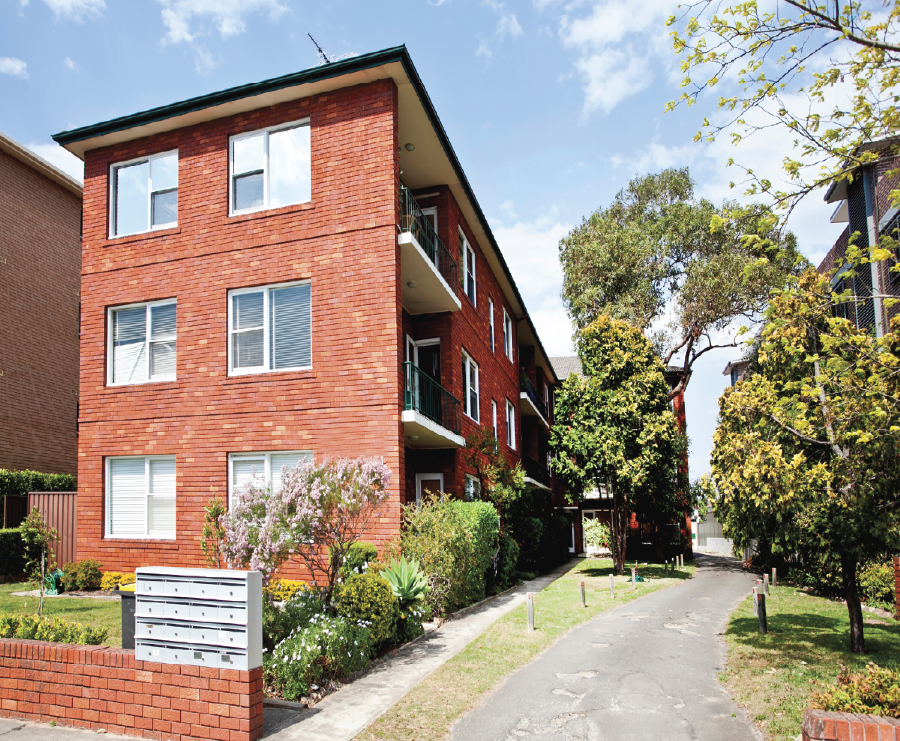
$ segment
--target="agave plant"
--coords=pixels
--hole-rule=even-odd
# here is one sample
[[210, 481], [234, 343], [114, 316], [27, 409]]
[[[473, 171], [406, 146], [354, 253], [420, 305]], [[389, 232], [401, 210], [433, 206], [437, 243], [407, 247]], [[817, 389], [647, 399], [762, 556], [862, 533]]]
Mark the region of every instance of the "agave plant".
[[429, 589], [427, 578], [420, 569], [418, 561], [414, 560], [407, 561], [404, 555], [399, 562], [392, 559], [389, 567], [381, 572], [381, 576], [388, 582], [399, 603], [401, 618], [406, 619], [412, 608], [417, 608], [424, 598]]

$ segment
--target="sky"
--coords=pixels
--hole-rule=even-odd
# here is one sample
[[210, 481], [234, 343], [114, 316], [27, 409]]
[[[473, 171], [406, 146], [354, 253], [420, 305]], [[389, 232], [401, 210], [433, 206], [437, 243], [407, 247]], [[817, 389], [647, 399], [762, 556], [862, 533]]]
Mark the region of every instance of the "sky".
[[[679, 96], [681, 75], [665, 22], [677, 8], [678, 0], [383, 0], [379, 2], [267, 0], [0, 0], [0, 129], [80, 179], [82, 163], [52, 142], [51, 134], [242, 84], [262, 80], [315, 66], [318, 55], [308, 33], [332, 56], [360, 54], [406, 44], [513, 274], [549, 355], [573, 354], [572, 329], [560, 297], [562, 274], [558, 258], [558, 241], [596, 209], [607, 205], [634, 175], [689, 165], [700, 195], [717, 203], [741, 196], [742, 188], [728, 189], [741, 173], [725, 165], [730, 157], [777, 181], [782, 158], [791, 152], [791, 137], [780, 131], [734, 146], [724, 137], [709, 145], [692, 141], [704, 115], [715, 121], [717, 101], [710, 96], [692, 107], [664, 113], [665, 103]], [[729, 381], [721, 372], [737, 350], [707, 352], [697, 363], [686, 396], [691, 479], [708, 471], [719, 396]], [[832, 209], [815, 193], [794, 212], [789, 223], [804, 254], [817, 265], [842, 230], [828, 222]], [[715, 91], [725, 94], [732, 83], [726, 80]]]

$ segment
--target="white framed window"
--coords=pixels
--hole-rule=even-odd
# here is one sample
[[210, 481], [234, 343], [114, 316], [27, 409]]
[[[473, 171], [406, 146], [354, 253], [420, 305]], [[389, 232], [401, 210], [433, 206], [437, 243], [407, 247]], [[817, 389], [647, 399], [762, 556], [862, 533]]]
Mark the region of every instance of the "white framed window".
[[437, 234], [438, 226], [438, 222], [437, 207], [429, 207], [427, 208], [422, 208], [421, 211], [426, 220], [428, 221]]
[[239, 491], [255, 478], [262, 484], [271, 486], [273, 491], [279, 491], [283, 484], [283, 474], [285, 467], [290, 470], [294, 468], [299, 462], [311, 460], [313, 456], [312, 451], [273, 451], [269, 452], [234, 453], [229, 454], [229, 482], [228, 489], [230, 501], [235, 492]]
[[465, 486], [464, 497], [466, 501], [474, 501], [479, 498], [481, 489], [479, 480], [474, 476], [466, 473], [465, 478]]
[[503, 312], [503, 339], [504, 351], [510, 361], [514, 362], [513, 351], [513, 339], [512, 322], [504, 307]]
[[230, 140], [229, 194], [230, 214], [235, 215], [311, 201], [311, 141], [309, 119], [233, 136]]
[[515, 428], [516, 424], [515, 419], [515, 407], [508, 399], [506, 402], [506, 441], [508, 446], [512, 449], [516, 449], [516, 432]]
[[228, 316], [229, 336], [229, 375], [305, 369], [311, 368], [311, 284], [307, 281], [233, 290], [229, 292]]
[[463, 350], [462, 356], [463, 394], [463, 410], [465, 414], [477, 422], [480, 421], [479, 408], [479, 369], [477, 363]]
[[492, 418], [493, 432], [495, 440], [498, 439], [497, 416], [497, 404], [495, 400], [492, 400]]
[[176, 300], [169, 299], [108, 309], [107, 385], [125, 385], [176, 380], [177, 339]]
[[489, 297], [489, 319], [490, 341], [490, 347], [492, 352], [496, 351], [495, 350], [495, 333], [494, 310], [494, 304], [493, 300]]
[[107, 457], [106, 463], [105, 538], [144, 539], [176, 539], [176, 456], [129, 456], [125, 457]]
[[460, 228], [459, 236], [461, 264], [460, 268], [461, 272], [461, 283], [465, 293], [474, 306], [477, 306], [476, 295], [476, 276], [475, 253]]
[[177, 225], [178, 199], [178, 150], [112, 165], [110, 169], [110, 207], [109, 238], [141, 233], [163, 228], [170, 228]]

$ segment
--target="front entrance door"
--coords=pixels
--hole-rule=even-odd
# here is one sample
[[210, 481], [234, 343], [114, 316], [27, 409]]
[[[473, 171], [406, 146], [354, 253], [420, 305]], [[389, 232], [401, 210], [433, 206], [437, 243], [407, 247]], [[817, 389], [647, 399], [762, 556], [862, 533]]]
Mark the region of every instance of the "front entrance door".
[[443, 473], [437, 473], [435, 474], [416, 474], [416, 498], [417, 502], [422, 502], [423, 496], [432, 495], [439, 495], [443, 490]]

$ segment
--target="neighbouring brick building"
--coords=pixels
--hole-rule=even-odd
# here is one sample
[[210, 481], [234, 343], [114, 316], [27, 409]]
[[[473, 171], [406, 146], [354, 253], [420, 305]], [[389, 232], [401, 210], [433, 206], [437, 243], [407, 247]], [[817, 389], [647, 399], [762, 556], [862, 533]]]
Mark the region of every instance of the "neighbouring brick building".
[[492, 233], [405, 48], [398, 47], [59, 134], [54, 139], [85, 161], [80, 410], [78, 556], [99, 559], [107, 569], [128, 569], [147, 564], [193, 565], [202, 561], [198, 539], [210, 494], [232, 492], [255, 471], [278, 485], [280, 468], [306, 456], [380, 456], [394, 471], [389, 502], [369, 539], [382, 543], [398, 531], [401, 506], [432, 489], [463, 497], [471, 483], [462, 452], [466, 436], [480, 426], [493, 428], [510, 463], [523, 458], [531, 484], [551, 488], [547, 465], [551, 388], [558, 382]]
[[83, 188], [77, 181], [0, 131], [0, 332], [0, 468], [74, 474], [77, 470], [77, 432], [79, 364], [79, 296], [81, 253], [80, 227]]

